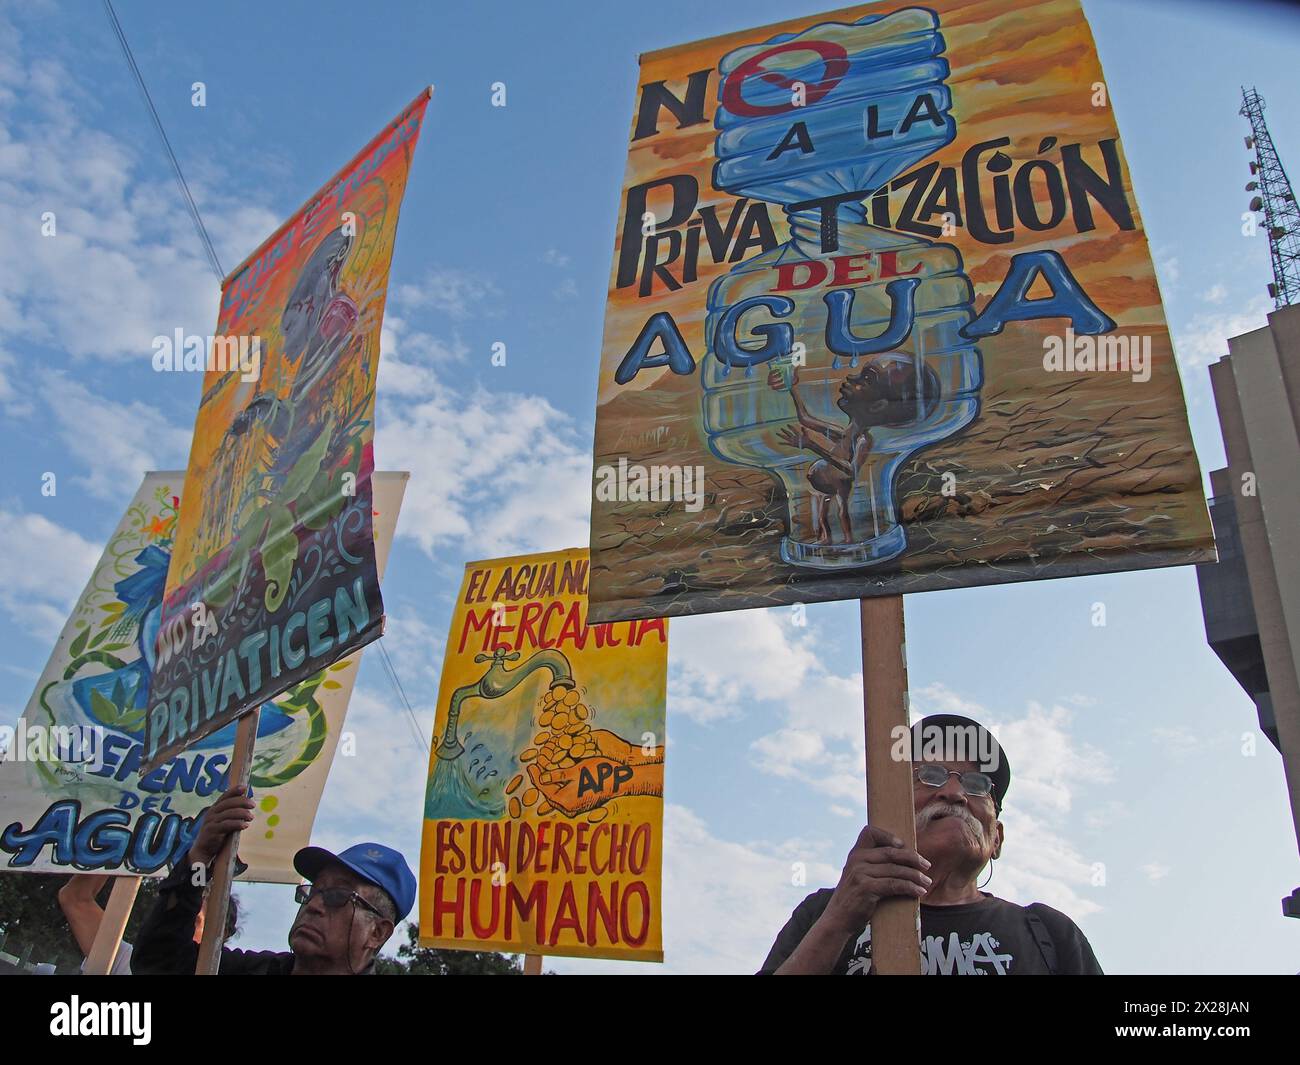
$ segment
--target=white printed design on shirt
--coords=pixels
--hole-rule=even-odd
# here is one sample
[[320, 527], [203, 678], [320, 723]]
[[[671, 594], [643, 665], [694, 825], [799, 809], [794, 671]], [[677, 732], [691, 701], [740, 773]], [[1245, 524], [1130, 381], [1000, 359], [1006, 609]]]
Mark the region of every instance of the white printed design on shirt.
[[[926, 936], [921, 939], [921, 974], [926, 975], [1009, 975], [1014, 956], [998, 952], [1001, 943], [989, 932], [976, 933], [970, 940], [961, 940], [957, 932], [951, 932], [948, 937]], [[871, 934], [869, 926], [859, 938], [848, 963], [847, 974], [867, 974], [871, 963]]]

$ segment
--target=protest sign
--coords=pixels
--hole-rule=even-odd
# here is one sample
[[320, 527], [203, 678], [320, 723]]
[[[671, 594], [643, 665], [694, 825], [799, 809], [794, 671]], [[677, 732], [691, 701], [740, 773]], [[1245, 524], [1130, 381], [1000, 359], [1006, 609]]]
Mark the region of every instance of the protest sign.
[[[120, 875], [161, 873], [189, 847], [198, 817], [226, 788], [235, 725], [213, 732], [157, 769], [140, 774], [153, 650], [178, 515], [184, 507], [180, 486], [185, 475], [180, 471], [148, 473], [113, 534], [68, 619], [21, 718], [14, 726], [0, 772], [0, 850], [5, 870], [52, 873], [94, 872]], [[346, 711], [360, 661], [360, 651], [297, 684], [261, 707], [252, 781], [257, 806], [254, 823], [240, 840], [246, 880], [297, 883], [292, 854], [307, 844], [325, 780], [343, 734]], [[383, 572], [408, 474], [374, 473], [375, 551], [378, 571]]]
[[425, 805], [421, 863], [420, 940], [430, 946], [637, 960], [663, 960], [660, 916], [667, 625], [662, 619], [588, 626], [586, 615], [588, 560], [584, 549], [467, 563], [446, 647]]
[[[427, 89], [319, 192], [225, 280], [216, 335], [211, 342], [185, 484], [186, 507], [178, 524], [157, 641], [157, 660], [145, 729], [145, 767], [155, 766], [246, 712], [380, 636], [384, 620], [371, 529], [375, 386], [389, 267], [408, 170], [429, 95]], [[161, 350], [154, 357], [180, 358], [180, 352]]]
[[1212, 535], [1160, 295], [1109, 96], [1090, 31], [1077, 0], [940, 0], [922, 7], [877, 2], [643, 54], [612, 268], [598, 387], [591, 535], [593, 621], [833, 600], [1212, 560]]

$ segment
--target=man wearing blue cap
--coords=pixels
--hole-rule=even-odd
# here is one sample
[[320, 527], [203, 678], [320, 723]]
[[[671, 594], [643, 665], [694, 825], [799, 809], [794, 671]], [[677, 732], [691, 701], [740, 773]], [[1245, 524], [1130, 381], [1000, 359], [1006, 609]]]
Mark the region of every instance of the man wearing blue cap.
[[[400, 921], [409, 914], [415, 902], [416, 880], [402, 854], [379, 843], [360, 843], [335, 854], [320, 847], [305, 847], [294, 856], [294, 867], [309, 883], [298, 887], [299, 911], [288, 934], [290, 952], [252, 951], [223, 948], [219, 971], [223, 975], [366, 975], [374, 973], [374, 960]], [[196, 870], [210, 867], [230, 834], [247, 828], [253, 821], [254, 802], [237, 788], [230, 789], [207, 811], [190, 849], [160, 886], [158, 900], [135, 943], [131, 970], [137, 974], [193, 974], [199, 947], [193, 940], [195, 919], [202, 905], [206, 875], [196, 875]]]

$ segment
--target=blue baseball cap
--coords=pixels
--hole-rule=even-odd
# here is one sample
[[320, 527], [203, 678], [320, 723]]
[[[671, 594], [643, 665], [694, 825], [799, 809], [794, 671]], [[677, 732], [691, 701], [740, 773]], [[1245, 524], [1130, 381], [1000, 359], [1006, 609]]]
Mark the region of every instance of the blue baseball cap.
[[309, 881], [313, 881], [328, 863], [338, 863], [385, 891], [394, 902], [399, 922], [409, 914], [414, 905], [417, 881], [404, 857], [400, 852], [378, 843], [368, 842], [354, 845], [337, 854], [320, 847], [306, 847], [297, 852], [294, 858], [294, 868]]

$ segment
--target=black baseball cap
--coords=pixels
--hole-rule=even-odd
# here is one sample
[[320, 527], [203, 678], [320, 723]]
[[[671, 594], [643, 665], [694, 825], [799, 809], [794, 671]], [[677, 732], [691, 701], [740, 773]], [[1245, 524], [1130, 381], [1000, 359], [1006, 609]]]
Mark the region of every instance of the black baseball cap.
[[983, 725], [967, 717], [951, 714], [938, 714], [922, 718], [911, 725], [913, 763], [937, 756], [946, 760], [970, 761], [976, 763], [978, 768], [992, 779], [995, 804], [1000, 812], [1011, 777], [1009, 762], [1003, 749], [991, 732]]

